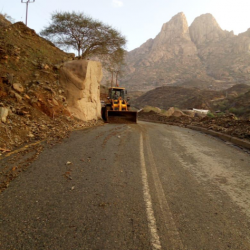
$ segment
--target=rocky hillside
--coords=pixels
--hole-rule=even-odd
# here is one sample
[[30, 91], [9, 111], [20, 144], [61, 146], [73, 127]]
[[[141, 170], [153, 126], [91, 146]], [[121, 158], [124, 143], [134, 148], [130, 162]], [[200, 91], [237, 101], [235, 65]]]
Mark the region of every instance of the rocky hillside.
[[0, 153], [18, 146], [26, 142], [51, 138], [60, 138], [65, 136], [70, 130], [94, 123], [100, 116], [100, 88], [99, 86], [102, 76], [101, 64], [97, 62], [85, 61], [72, 61], [74, 54], [68, 54], [62, 51], [46, 40], [37, 35], [34, 30], [30, 29], [20, 22], [11, 25], [8, 21], [0, 21], [1, 25], [0, 28], [0, 82]]
[[[229, 89], [222, 91], [206, 90], [204, 89], [202, 90], [198, 88], [189, 88], [178, 86], [167, 86], [159, 87], [153, 90], [149, 91], [135, 100], [133, 103], [137, 108], [142, 108], [148, 105], [162, 109], [167, 110], [171, 107], [175, 107], [181, 109], [187, 109], [191, 108], [202, 109], [209, 109], [215, 111], [220, 108], [220, 103], [229, 103], [229, 101], [232, 105], [239, 102], [235, 100], [241, 100], [242, 97], [249, 94], [250, 86], [242, 84], [239, 84]], [[242, 100], [241, 104], [245, 107], [249, 106], [249, 101], [244, 104]], [[221, 111], [227, 111], [226, 107]]]
[[5, 27], [11, 24], [11, 22], [7, 20], [3, 14], [0, 14], [0, 27]]
[[220, 100], [216, 100], [216, 101], [212, 103], [212, 106], [213, 110], [219, 110], [223, 112], [227, 112], [234, 113], [236, 116], [244, 118], [249, 120], [250, 118], [250, 89], [249, 87], [248, 91], [239, 95], [236, 95], [234, 91], [224, 99]]
[[154, 39], [150, 39], [143, 44], [139, 48], [127, 53], [126, 59], [127, 65], [125, 77], [122, 79], [121, 84], [126, 86], [132, 90], [149, 90], [160, 86], [180, 84], [191, 80], [202, 81], [207, 87], [217, 85], [217, 88], [225, 88], [224, 83], [230, 84], [231, 83], [250, 83], [249, 73], [250, 71], [250, 30], [237, 36], [232, 33], [234, 32], [223, 31], [211, 14], [206, 14], [196, 18], [189, 28], [184, 13], [179, 13], [168, 22], [163, 25], [161, 31]]

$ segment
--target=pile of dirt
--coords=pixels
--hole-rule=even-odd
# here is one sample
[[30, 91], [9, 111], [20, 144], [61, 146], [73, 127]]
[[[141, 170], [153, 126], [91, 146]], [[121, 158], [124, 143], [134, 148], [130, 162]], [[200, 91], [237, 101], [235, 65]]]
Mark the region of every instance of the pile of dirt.
[[173, 116], [167, 116], [157, 113], [153, 111], [147, 112], [139, 112], [139, 119], [149, 121], [163, 123], [185, 127], [188, 125], [198, 126], [218, 132], [224, 133], [229, 135], [243, 139], [250, 140], [250, 120], [245, 120], [239, 119], [233, 114], [229, 114], [224, 116], [211, 118], [212, 117], [193, 117], [185, 115], [179, 117]]
[[37, 35], [34, 30], [28, 28], [21, 22], [11, 24], [6, 20], [5, 25], [0, 26], [0, 130], [0, 154], [18, 147], [24, 143], [28, 143], [37, 140], [41, 140], [49, 138], [61, 138], [67, 135], [71, 130], [96, 124], [96, 120], [85, 122], [81, 120], [74, 118], [68, 109], [68, 101], [66, 97], [66, 89], [60, 82], [60, 69], [64, 62], [74, 59], [74, 54], [69, 54], [64, 52], [56, 47], [50, 42]]

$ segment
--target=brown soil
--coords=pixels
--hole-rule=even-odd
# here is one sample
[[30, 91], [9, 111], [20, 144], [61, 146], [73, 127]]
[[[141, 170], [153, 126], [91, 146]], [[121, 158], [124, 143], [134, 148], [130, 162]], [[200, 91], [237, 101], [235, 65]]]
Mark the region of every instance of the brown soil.
[[[34, 30], [28, 28], [21, 22], [12, 24], [5, 20], [1, 16], [0, 35], [0, 108], [8, 108], [7, 122], [0, 121], [0, 156], [6, 152], [18, 147], [25, 143], [46, 139], [61, 138], [67, 135], [71, 130], [94, 125], [97, 121], [85, 122], [73, 118], [67, 110], [67, 100], [64, 95], [65, 90], [60, 83], [59, 78], [59, 69], [63, 62], [74, 59], [74, 54], [69, 54], [64, 52], [56, 47], [50, 42], [37, 35]], [[14, 86], [19, 85], [19, 89]]]

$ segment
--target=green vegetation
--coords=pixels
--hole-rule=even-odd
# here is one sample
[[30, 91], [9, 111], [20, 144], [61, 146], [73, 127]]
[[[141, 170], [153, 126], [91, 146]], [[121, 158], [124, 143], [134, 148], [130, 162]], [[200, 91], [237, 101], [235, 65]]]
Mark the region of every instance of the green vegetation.
[[102, 22], [95, 20], [88, 16], [82, 13], [71, 12], [57, 12], [51, 15], [51, 23], [41, 31], [41, 35], [45, 37], [60, 47], [65, 48], [72, 48], [78, 51], [78, 55], [86, 59], [91, 56], [110, 56], [111, 59], [115, 59], [119, 61], [123, 58], [125, 52], [124, 47], [126, 43], [126, 39], [116, 30], [109, 26], [102, 23]]
[[234, 108], [236, 107], [231, 107], [229, 110], [229, 112], [235, 114], [236, 116], [240, 116], [246, 113], [247, 111], [248, 110], [244, 107]]
[[215, 116], [210, 110], [207, 114], [207, 117], [214, 118]]
[[218, 113], [214, 114], [216, 117], [221, 117], [225, 115], [225, 113], [223, 112]]

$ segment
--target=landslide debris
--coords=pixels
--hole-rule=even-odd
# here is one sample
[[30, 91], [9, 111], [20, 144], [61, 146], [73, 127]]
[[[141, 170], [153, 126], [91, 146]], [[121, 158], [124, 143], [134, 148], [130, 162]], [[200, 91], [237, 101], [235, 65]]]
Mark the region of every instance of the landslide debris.
[[73, 117], [66, 108], [68, 104], [65, 95], [65, 91], [59, 80], [59, 70], [63, 62], [74, 59], [74, 54], [69, 54], [64, 52], [56, 47], [50, 42], [37, 35], [34, 30], [27, 27], [21, 22], [12, 24], [7, 21], [2, 22], [2, 15], [0, 17], [0, 35], [0, 133], [0, 154], [9, 151], [23, 144], [38, 140], [61, 138], [67, 135], [69, 131], [78, 128], [95, 125], [97, 121], [84, 122]]
[[143, 111], [139, 112], [139, 119], [148, 121], [157, 122], [186, 127], [187, 125], [191, 125], [201, 127], [212, 130], [218, 132], [224, 133], [241, 139], [245, 139], [250, 141], [250, 120], [241, 120], [237, 118], [234, 114], [227, 114], [219, 117], [197, 116], [192, 116], [184, 114], [182, 115], [174, 115], [167, 116], [164, 114], [158, 113], [152, 110], [148, 112]]
[[234, 113], [235, 109], [236, 110], [235, 114], [243, 117], [244, 118], [249, 118], [249, 96], [250, 86], [245, 84], [237, 84], [230, 88], [222, 91], [211, 90], [195, 88], [178, 86], [165, 86], [157, 88], [148, 92], [134, 100], [133, 100], [132, 104], [136, 107], [140, 109], [146, 106], [151, 106], [166, 110], [171, 107], [175, 107], [181, 109], [194, 109], [192, 108], [210, 110], [214, 112], [219, 110], [222, 112], [229, 112]]

